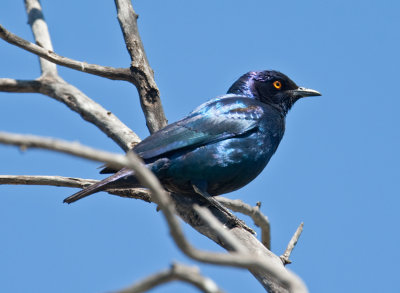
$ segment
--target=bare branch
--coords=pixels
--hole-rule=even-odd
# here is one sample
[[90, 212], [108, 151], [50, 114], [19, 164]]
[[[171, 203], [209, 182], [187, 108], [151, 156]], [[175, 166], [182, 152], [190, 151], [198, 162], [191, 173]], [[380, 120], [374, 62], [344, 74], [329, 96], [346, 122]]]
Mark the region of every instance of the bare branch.
[[148, 291], [162, 284], [173, 281], [178, 280], [188, 283], [193, 285], [202, 291], [208, 293], [222, 293], [223, 291], [219, 289], [215, 282], [208, 278], [202, 275], [197, 267], [193, 267], [175, 263], [171, 265], [169, 269], [159, 272], [140, 281], [132, 286], [116, 293], [140, 293]]
[[295, 246], [296, 245], [301, 234], [303, 229], [304, 223], [302, 222], [299, 226], [294, 234], [291, 239], [284, 253], [280, 257], [284, 265], [292, 263], [291, 262], [289, 258]]
[[[127, 156], [118, 155], [84, 146], [77, 143], [72, 143], [64, 141], [34, 136], [28, 136], [0, 132], [0, 143], [15, 145], [25, 148], [32, 147], [48, 149], [66, 153], [92, 160], [101, 161], [106, 163], [115, 168], [119, 168], [126, 167], [134, 170], [136, 178], [146, 187], [150, 189], [154, 202], [156, 202], [162, 211], [169, 226], [171, 235], [179, 248], [188, 256], [194, 259], [202, 262], [223, 265], [245, 268], [255, 271], [262, 271], [274, 280], [274, 287], [272, 292], [304, 292], [308, 292], [302, 281], [294, 274], [284, 268], [281, 261], [276, 262], [276, 258], [265, 255], [255, 255], [252, 253], [234, 253], [227, 254], [207, 252], [196, 249], [188, 242], [184, 235], [179, 222], [175, 215], [175, 209], [170, 197], [163, 189], [158, 180], [152, 172], [144, 166], [139, 157], [132, 152], [127, 153]], [[258, 272], [258, 279], [262, 278]], [[236, 235], [240, 241], [241, 238]]]
[[[0, 175], [0, 185], [38, 185], [70, 187], [83, 188], [98, 182], [98, 180], [77, 178], [70, 177], [54, 176], [32, 175]], [[148, 202], [152, 202], [150, 192], [146, 189], [142, 188], [120, 189], [113, 189], [104, 190], [108, 193], [122, 197], [139, 199]]]
[[221, 222], [217, 220], [217, 219], [207, 208], [201, 207], [197, 205], [194, 205], [194, 209], [198, 214], [202, 220], [206, 222], [209, 226], [221, 240], [221, 241], [226, 243], [225, 245], [231, 246], [233, 251], [244, 253], [248, 253], [248, 251], [245, 246], [244, 246], [236, 239], [234, 235], [229, 232], [226, 228], [224, 228]]
[[57, 72], [56, 67], [53, 63], [80, 71], [115, 80], [124, 80], [133, 83], [137, 88], [140, 98], [142, 109], [145, 115], [147, 125], [151, 133], [155, 132], [167, 125], [167, 122], [161, 102], [158, 88], [154, 80], [154, 74], [148, 62], [139, 34], [137, 27], [136, 15], [129, 0], [115, 0], [120, 24], [131, 59], [131, 64], [130, 68], [117, 68], [87, 63], [60, 56], [53, 52], [51, 41], [39, 1], [35, 0], [25, 0], [28, 18], [38, 46], [13, 34], [0, 25], [0, 37], [6, 41], [23, 49], [40, 56], [42, 75], [47, 75], [56, 76]]
[[[8, 42], [54, 63], [84, 72], [111, 79], [129, 81], [135, 85], [139, 93], [142, 108], [146, 118], [146, 123], [151, 133], [166, 126], [167, 122], [165, 116], [160, 100], [158, 87], [155, 83], [153, 73], [149, 65], [138, 33], [135, 15], [131, 4], [125, 1], [118, 1], [117, 7], [120, 23], [124, 33], [125, 39], [131, 55], [131, 68], [117, 68], [92, 64], [75, 60], [60, 56], [53, 52], [52, 46], [46, 23], [44, 21], [43, 16], [39, 2], [35, 0], [25, 0], [29, 20], [36, 40], [39, 45], [36, 45], [21, 38], [13, 34], [0, 25], [0, 37]], [[42, 71], [43, 75], [58, 76], [55, 65], [40, 58]]]
[[[89, 64], [85, 62], [78, 61], [58, 55], [59, 54], [54, 53], [52, 49], [47, 49], [32, 43], [21, 38], [13, 34], [0, 25], [0, 38], [11, 44], [15, 45], [25, 50], [35, 54], [41, 57], [41, 64], [50, 64], [55, 67], [55, 63], [56, 64], [80, 71], [92, 74], [114, 80], [119, 80], [132, 81], [130, 69], [128, 68], [116, 68], [107, 66], [103, 66], [94, 64]], [[56, 75], [58, 72], [52, 72], [52, 75]], [[43, 58], [49, 61], [42, 60], [42, 58]], [[28, 1], [31, 2], [37, 2], [35, 1]]]
[[43, 176], [21, 175], [0, 175], [0, 185], [8, 184], [13, 185], [46, 185], [53, 186], [72, 187], [83, 188], [88, 186], [99, 181], [98, 180], [75, 178], [70, 177], [54, 176]]
[[[48, 30], [48, 28], [43, 16], [42, 9], [39, 1], [35, 0], [25, 0], [25, 5], [28, 16], [28, 22], [30, 25], [36, 41], [41, 46], [52, 52], [53, 48]], [[55, 64], [47, 61], [43, 59], [40, 59], [40, 64], [42, 75], [57, 75], [57, 69]], [[1, 33], [3, 28], [0, 25], [0, 31]]]
[[[127, 156], [130, 160], [128, 167], [134, 170], [136, 178], [145, 186], [149, 188], [152, 194], [154, 201], [158, 204], [164, 215], [170, 229], [170, 233], [178, 247], [188, 256], [196, 260], [207, 263], [245, 268], [249, 269], [263, 285], [267, 289], [271, 290], [271, 292], [308, 292], [308, 291], [301, 279], [290, 271], [284, 268], [280, 259], [267, 250], [267, 254], [261, 255], [249, 250], [249, 253], [235, 253], [225, 254], [201, 251], [195, 248], [185, 238], [179, 222], [175, 216], [175, 210], [170, 197], [168, 197], [158, 180], [151, 171], [141, 165], [137, 155], [130, 151]], [[249, 238], [253, 238], [257, 242], [258, 242], [251, 234], [243, 229], [239, 231], [232, 228], [232, 231], [239, 240], [243, 240], [243, 235], [247, 238], [243, 243], [248, 243]], [[212, 240], [216, 235], [211, 235]]]
[[[65, 104], [72, 110], [80, 114], [83, 119], [94, 124], [102, 131], [112, 139], [122, 148], [126, 151], [131, 148], [140, 141], [138, 136], [109, 111], [105, 110], [102, 106], [90, 99], [75, 87], [67, 83], [58, 76], [55, 65], [46, 61], [41, 59], [42, 76], [36, 80], [28, 80], [0, 79], [0, 91], [13, 92], [24, 92], [41, 93], [57, 100]], [[39, 1], [35, 0], [25, 0], [26, 7], [30, 24], [36, 40], [40, 46], [34, 44], [20, 38], [7, 31], [0, 24], [0, 37], [13, 44], [47, 58], [52, 56], [52, 46], [46, 23], [44, 20]], [[85, 67], [83, 63], [74, 61], [79, 68]], [[112, 68], [103, 67], [104, 70], [112, 70]], [[125, 68], [125, 73], [128, 74], [129, 70]]]
[[0, 78], [0, 91], [7, 92], [29, 93], [38, 93], [40, 90], [41, 85], [41, 81], [35, 80], [19, 80], [7, 78]]
[[[120, 23], [126, 24], [123, 27], [129, 35], [130, 32], [137, 34], [126, 37], [126, 42], [131, 42], [128, 47], [131, 54], [136, 53], [138, 55], [131, 55], [132, 63], [130, 68], [117, 68], [86, 63], [61, 56], [53, 52], [50, 37], [48, 33], [47, 26], [44, 20], [40, 5], [37, 0], [26, 0], [26, 5], [30, 23], [38, 45], [32, 43], [13, 34], [0, 25], [0, 38], [10, 43], [39, 56], [43, 75], [48, 75], [57, 76], [57, 72], [56, 67], [53, 63], [83, 72], [92, 74], [114, 80], [124, 80], [133, 83], [136, 87], [139, 93], [142, 108], [146, 118], [147, 125], [151, 133], [164, 127], [167, 123], [161, 102], [158, 88], [155, 83], [153, 73], [149, 65], [137, 30], [136, 19], [131, 23], [133, 15], [128, 14], [133, 10], [129, 2], [131, 10], [122, 3], [124, 8], [119, 9], [129, 9], [120, 14], [121, 16]], [[44, 61], [43, 58], [51, 62]]]
[[139, 137], [129, 128], [123, 123], [112, 113], [103, 108], [101, 105], [95, 102], [75, 87], [58, 78], [57, 82], [41, 79], [42, 83], [40, 90], [41, 93], [53, 98], [65, 104], [72, 110], [78, 113], [85, 120], [95, 125], [103, 132], [117, 143], [122, 148], [126, 151], [130, 149], [140, 141]]
[[120, 147], [126, 151], [130, 149], [140, 141], [139, 137], [113, 114], [105, 109], [100, 105], [92, 100], [75, 87], [67, 83], [59, 77], [43, 76], [37, 80], [19, 80], [4, 78], [0, 80], [0, 91], [10, 92], [41, 93], [57, 100], [65, 104], [72, 110], [78, 113], [85, 120], [97, 126], [103, 132], [117, 143]]
[[119, 155], [104, 151], [97, 150], [93, 148], [82, 145], [77, 142], [71, 142], [50, 138], [41, 137], [32, 135], [23, 135], [4, 132], [0, 132], [0, 143], [18, 146], [23, 150], [30, 148], [37, 148], [46, 149], [69, 154], [84, 158], [91, 160], [107, 163], [112, 167], [119, 168], [123, 168], [127, 163], [127, 159], [125, 155]]
[[263, 244], [264, 244], [266, 248], [270, 249], [271, 245], [270, 230], [270, 224], [268, 218], [260, 210], [261, 203], [259, 203], [254, 207], [251, 206], [238, 199], [234, 200], [219, 196], [216, 197], [216, 199], [222, 204], [233, 211], [242, 213], [251, 217], [256, 225], [261, 228], [262, 233], [261, 240]]
[[131, 0], [115, 0], [117, 10], [118, 18], [123, 34], [128, 52], [131, 58], [131, 72], [134, 84], [135, 84], [139, 94], [142, 108], [146, 118], [146, 123], [150, 133], [152, 133], [166, 126], [167, 122], [161, 102], [159, 91], [154, 79], [154, 74], [147, 59], [139, 33], [137, 26], [137, 19], [138, 17], [131, 4]]

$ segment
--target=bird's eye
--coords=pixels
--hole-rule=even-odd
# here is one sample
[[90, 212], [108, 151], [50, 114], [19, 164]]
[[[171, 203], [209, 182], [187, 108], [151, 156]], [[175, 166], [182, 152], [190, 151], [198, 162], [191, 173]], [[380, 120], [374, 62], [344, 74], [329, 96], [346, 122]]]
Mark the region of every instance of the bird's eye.
[[273, 81], [273, 86], [277, 89], [281, 89], [282, 85], [283, 84], [279, 81], [275, 81], [274, 83]]

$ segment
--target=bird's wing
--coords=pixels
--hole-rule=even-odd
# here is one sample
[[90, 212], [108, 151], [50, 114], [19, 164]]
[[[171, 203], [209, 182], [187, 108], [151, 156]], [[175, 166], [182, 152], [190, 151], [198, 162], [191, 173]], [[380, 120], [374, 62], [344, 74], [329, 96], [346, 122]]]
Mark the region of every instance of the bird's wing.
[[218, 141], [243, 134], [256, 128], [264, 112], [262, 103], [253, 99], [241, 96], [228, 95], [230, 96], [217, 98], [202, 105], [183, 119], [172, 124], [155, 133], [144, 140], [134, 147], [134, 151], [138, 153], [143, 159], [151, 159], [167, 153], [173, 151], [185, 148], [199, 146]]

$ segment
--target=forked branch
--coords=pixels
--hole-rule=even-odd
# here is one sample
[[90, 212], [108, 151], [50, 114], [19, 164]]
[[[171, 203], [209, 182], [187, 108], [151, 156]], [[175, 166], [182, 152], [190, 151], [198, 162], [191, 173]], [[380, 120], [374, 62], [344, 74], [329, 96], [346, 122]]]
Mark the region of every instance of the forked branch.
[[[134, 170], [137, 178], [142, 184], [150, 190], [154, 201], [158, 204], [164, 215], [170, 229], [170, 233], [178, 247], [188, 256], [194, 259], [202, 262], [230, 266], [245, 268], [252, 270], [262, 271], [274, 280], [275, 286], [282, 286], [282, 290], [273, 292], [307, 292], [306, 288], [302, 281], [295, 275], [283, 267], [282, 262], [278, 265], [275, 260], [267, 255], [255, 255], [249, 251], [248, 253], [239, 252], [234, 252], [226, 254], [202, 251], [195, 248], [188, 242], [184, 235], [179, 222], [175, 215], [175, 209], [171, 199], [162, 187], [155, 175], [143, 165], [140, 159], [133, 152], [129, 152], [126, 156], [118, 155], [84, 146], [77, 143], [73, 143], [47, 138], [19, 135], [0, 132], [0, 143], [15, 145], [25, 149], [31, 147], [48, 149], [70, 154], [92, 160], [104, 162], [115, 168], [121, 168], [126, 167]], [[213, 230], [219, 229], [213, 226]], [[241, 238], [237, 238], [239, 242]]]
[[[80, 71], [92, 74], [114, 80], [120, 80], [131, 81], [132, 77], [129, 68], [117, 68], [111, 67], [85, 63], [87, 62], [78, 61], [65, 57], [59, 55], [54, 52], [53, 53], [53, 49], [47, 49], [43, 47], [30, 42], [10, 32], [5, 28], [0, 24], [0, 38], [11, 44], [12, 44], [32, 53], [51, 62], [50, 64], [55, 64], [59, 65]], [[54, 71], [53, 70], [52, 74], [54, 75], [58, 72]], [[41, 42], [37, 42], [41, 44]], [[43, 68], [43, 64], [41, 67]]]

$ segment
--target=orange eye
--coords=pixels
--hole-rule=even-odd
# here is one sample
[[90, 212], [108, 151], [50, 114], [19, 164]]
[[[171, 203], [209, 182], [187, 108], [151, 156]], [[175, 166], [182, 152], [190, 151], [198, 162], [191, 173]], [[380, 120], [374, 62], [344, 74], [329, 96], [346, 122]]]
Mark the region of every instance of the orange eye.
[[280, 81], [275, 81], [274, 83], [273, 81], [273, 86], [277, 89], [281, 89], [282, 85]]

